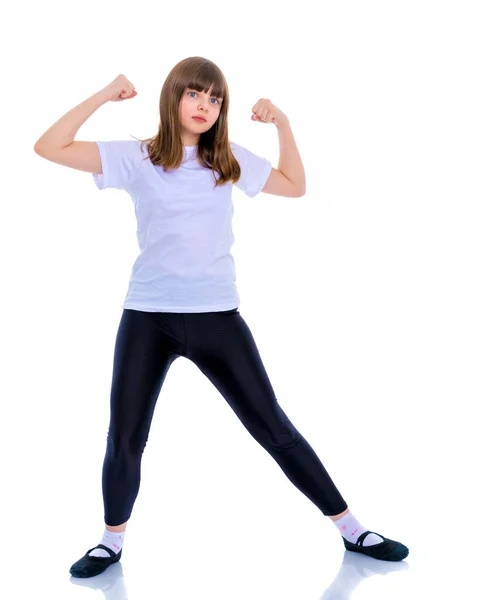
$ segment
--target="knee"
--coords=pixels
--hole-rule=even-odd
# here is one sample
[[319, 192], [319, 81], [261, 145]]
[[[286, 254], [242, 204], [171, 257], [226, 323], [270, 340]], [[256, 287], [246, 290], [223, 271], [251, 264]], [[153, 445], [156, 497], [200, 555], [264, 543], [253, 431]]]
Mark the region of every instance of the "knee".
[[294, 448], [301, 440], [301, 437], [298, 432], [290, 432], [286, 433], [282, 433], [275, 437], [274, 443], [271, 444], [272, 448], [277, 451], [282, 451]]
[[271, 444], [273, 448], [278, 451], [281, 451], [293, 448], [300, 442], [302, 437], [281, 407], [278, 404], [278, 410], [280, 419], [278, 425], [274, 427], [270, 434], [272, 440]]
[[113, 435], [109, 432], [107, 439], [107, 450], [110, 455], [114, 457], [117, 457], [121, 455], [126, 456], [137, 456], [142, 454], [145, 448], [147, 440], [143, 436], [141, 439], [136, 435], [132, 435], [124, 433], [120, 435]]
[[268, 450], [283, 451], [293, 448], [301, 441], [302, 436], [290, 422], [286, 420], [286, 422], [281, 423], [276, 427], [261, 428], [257, 427], [250, 429], [250, 432], [263, 447]]

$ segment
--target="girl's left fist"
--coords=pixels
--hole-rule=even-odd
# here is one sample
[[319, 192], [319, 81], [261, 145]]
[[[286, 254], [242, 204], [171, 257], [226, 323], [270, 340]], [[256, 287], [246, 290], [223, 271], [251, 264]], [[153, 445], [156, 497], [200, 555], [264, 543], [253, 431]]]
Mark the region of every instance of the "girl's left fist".
[[273, 123], [277, 125], [283, 122], [287, 121], [287, 116], [268, 99], [261, 98], [252, 108], [253, 115], [251, 116], [251, 120], [266, 123]]

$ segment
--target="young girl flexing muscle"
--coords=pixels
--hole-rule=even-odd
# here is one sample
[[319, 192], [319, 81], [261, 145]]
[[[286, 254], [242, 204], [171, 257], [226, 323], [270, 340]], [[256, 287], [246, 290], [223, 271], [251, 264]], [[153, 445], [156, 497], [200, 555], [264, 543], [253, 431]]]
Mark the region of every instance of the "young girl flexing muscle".
[[305, 173], [287, 116], [268, 99], [260, 98], [252, 108], [251, 120], [276, 125], [280, 145], [279, 169], [273, 168], [271, 162], [228, 139], [229, 92], [224, 75], [215, 63], [201, 57], [190, 57], [177, 63], [166, 78], [160, 96], [160, 123], [157, 135], [146, 140], [74, 141], [78, 128], [103, 104], [135, 98], [136, 88], [123, 74], [58, 120], [37, 142], [34, 151], [48, 160], [93, 174], [94, 183], [101, 190], [109, 188], [127, 190], [135, 205], [138, 242], [141, 251], [134, 263], [116, 338], [110, 404], [110, 420], [102, 476], [105, 530], [100, 543], [70, 567], [71, 575], [84, 578], [99, 574], [121, 558], [125, 530], [139, 491], [141, 462], [158, 396], [171, 364], [180, 356], [193, 361], [223, 396], [249, 433], [274, 459], [292, 483], [332, 520], [340, 533], [346, 549], [390, 562], [404, 559], [409, 554], [405, 545], [368, 530], [355, 518], [312, 447], [291, 422], [278, 403], [250, 329], [240, 313], [234, 263], [230, 250], [234, 240], [232, 230], [232, 184], [236, 185], [251, 198], [262, 192], [287, 197], [299, 197], [305, 194]]

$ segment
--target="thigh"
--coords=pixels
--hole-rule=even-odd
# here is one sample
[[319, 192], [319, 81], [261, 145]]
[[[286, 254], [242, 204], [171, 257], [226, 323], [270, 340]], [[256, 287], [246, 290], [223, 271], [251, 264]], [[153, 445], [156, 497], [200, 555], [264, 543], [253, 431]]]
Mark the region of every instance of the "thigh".
[[146, 441], [158, 395], [171, 364], [179, 355], [171, 337], [158, 326], [158, 314], [128, 309], [124, 309], [118, 329], [115, 346], [110, 404], [111, 412], [109, 434], [117, 443], [127, 444], [129, 450], [141, 449]]
[[256, 433], [276, 436], [274, 442], [281, 443], [282, 433], [287, 433], [288, 440], [292, 430], [291, 423], [278, 403], [272, 386], [250, 328], [240, 314], [236, 312], [231, 314], [221, 313], [210, 313], [202, 319], [195, 315], [187, 318], [188, 358], [194, 362], [223, 396], [246, 427], [256, 438]]

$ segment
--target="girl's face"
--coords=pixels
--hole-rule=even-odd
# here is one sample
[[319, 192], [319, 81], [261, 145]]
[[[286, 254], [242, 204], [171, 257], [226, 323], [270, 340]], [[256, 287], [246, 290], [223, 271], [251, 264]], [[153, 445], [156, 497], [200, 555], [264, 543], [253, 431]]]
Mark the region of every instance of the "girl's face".
[[[183, 145], [197, 145], [200, 134], [205, 132], [211, 128], [218, 118], [221, 110], [222, 99], [210, 95], [211, 86], [207, 93], [197, 91], [187, 87], [180, 101], [179, 114], [182, 133], [182, 139]], [[192, 118], [194, 117], [203, 117], [205, 121]]]

